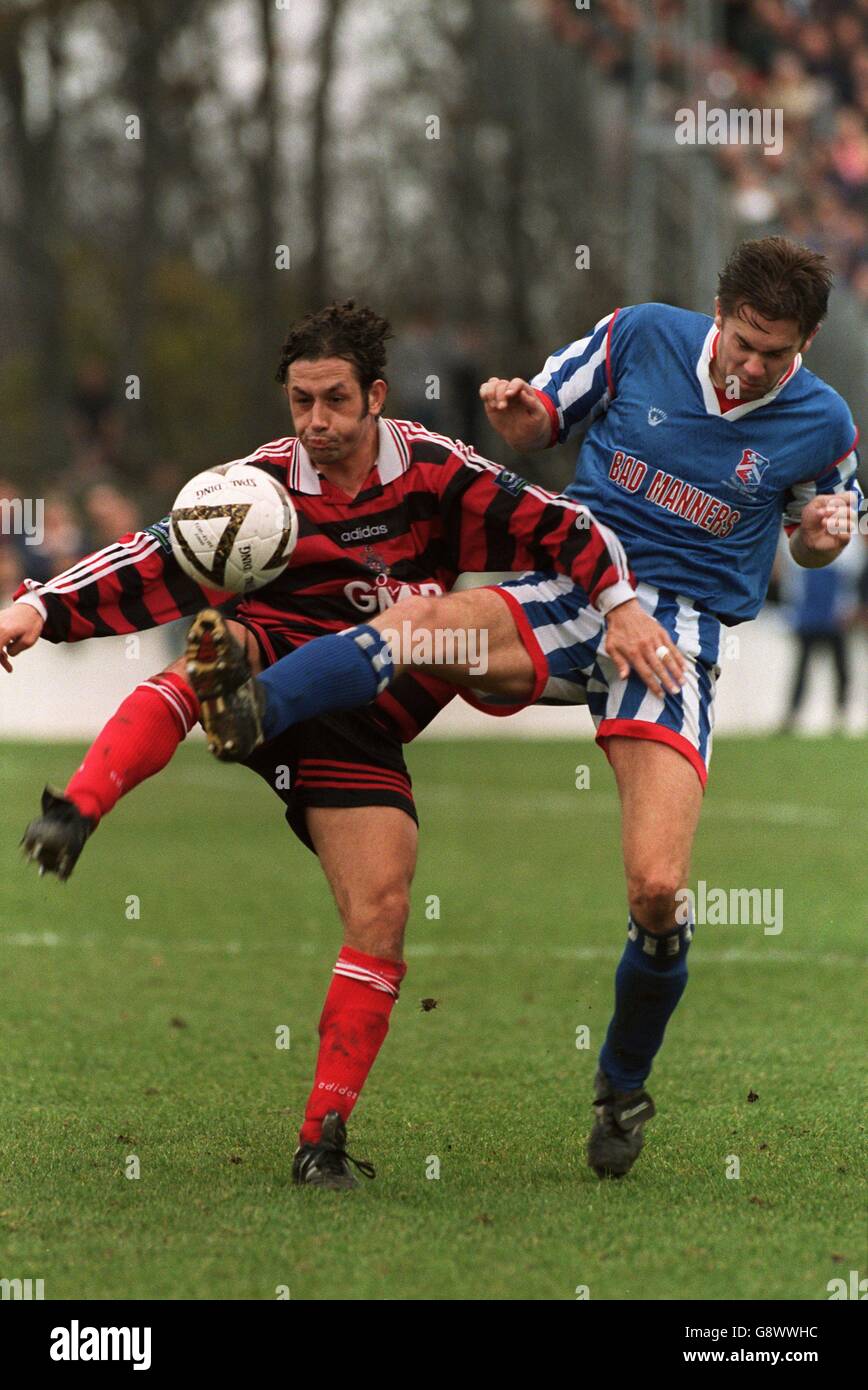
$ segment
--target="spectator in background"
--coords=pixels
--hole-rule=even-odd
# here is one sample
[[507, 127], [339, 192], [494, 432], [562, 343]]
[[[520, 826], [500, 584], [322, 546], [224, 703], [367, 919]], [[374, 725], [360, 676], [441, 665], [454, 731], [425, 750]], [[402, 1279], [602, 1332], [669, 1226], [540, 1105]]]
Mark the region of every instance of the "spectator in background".
[[12, 601], [12, 596], [25, 576], [25, 567], [17, 549], [6, 542], [6, 538], [0, 535], [0, 607], [5, 606]]
[[117, 487], [109, 484], [100, 484], [90, 489], [84, 500], [84, 511], [89, 538], [88, 550], [99, 549], [116, 541], [118, 537], [137, 529], [140, 524], [140, 516], [137, 504]]
[[448, 332], [432, 312], [426, 309], [419, 311], [398, 335], [390, 359], [390, 384], [396, 415], [423, 423], [428, 429], [472, 441], [481, 416], [478, 389], [480, 369], [478, 351], [480, 337], [471, 326]]
[[857, 297], [868, 311], [868, 259], [862, 259], [859, 263], [853, 277], [853, 288]]
[[856, 616], [858, 604], [857, 598], [858, 568], [863, 562], [861, 548], [853, 547], [853, 555], [838, 566], [828, 566], [823, 569], [802, 569], [793, 574], [795, 567], [788, 564], [785, 573], [790, 595], [790, 619], [797, 645], [797, 657], [787, 713], [781, 728], [782, 733], [793, 733], [803, 701], [810, 665], [817, 654], [827, 650], [832, 659], [836, 684], [836, 724], [839, 731], [845, 732], [850, 679], [850, 657], [848, 643], [848, 630]]
[[44, 585], [53, 575], [62, 573], [88, 552], [84, 532], [80, 525], [72, 501], [64, 493], [56, 492], [46, 497], [43, 514], [43, 537], [38, 545], [28, 545], [26, 558], [27, 578], [36, 580]]
[[862, 548], [862, 563], [858, 583], [858, 607], [855, 626], [868, 639], [868, 532], [863, 537], [864, 544]]
[[92, 484], [114, 480], [122, 439], [122, 424], [107, 366], [101, 358], [91, 355], [82, 362], [76, 373], [67, 414], [67, 431], [72, 453], [72, 463], [65, 482], [77, 494]]
[[707, 96], [705, 81], [712, 77], [715, 95], [727, 94], [731, 107], [783, 109], [785, 136], [783, 153], [754, 160], [733, 157], [733, 149], [721, 145], [715, 156], [732, 185], [735, 217], [749, 236], [772, 230], [796, 233], [791, 221], [808, 205], [807, 226], [797, 233], [801, 240], [829, 256], [841, 278], [852, 282], [859, 298], [865, 302], [864, 250], [868, 237], [868, 135], [868, 3], [864, 0], [723, 0], [718, 9], [723, 46], [686, 52], [676, 30], [687, 13], [687, 0], [595, 0], [587, 11], [577, 11], [573, 0], [537, 0], [549, 16], [556, 38], [581, 50], [606, 76], [624, 81], [631, 77], [636, 23], [656, 18], [654, 53], [658, 58], [664, 49], [668, 20], [674, 20], [671, 59], [657, 71], [658, 100], [674, 109], [684, 103], [685, 81], [695, 72], [701, 75], [696, 96]]
[[20, 501], [21, 492], [10, 478], [0, 476], [0, 607], [9, 597], [26, 573], [26, 548], [23, 537], [11, 530], [11, 519], [14, 515], [13, 506]]

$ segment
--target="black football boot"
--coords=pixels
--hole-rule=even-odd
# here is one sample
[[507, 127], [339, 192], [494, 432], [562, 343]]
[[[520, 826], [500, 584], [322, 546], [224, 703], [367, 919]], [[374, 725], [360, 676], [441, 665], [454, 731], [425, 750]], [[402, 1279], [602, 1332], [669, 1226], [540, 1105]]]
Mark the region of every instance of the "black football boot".
[[656, 1114], [652, 1097], [643, 1089], [616, 1091], [604, 1071], [598, 1070], [594, 1081], [595, 1098], [593, 1103], [596, 1117], [587, 1145], [587, 1160], [599, 1178], [620, 1178], [627, 1174], [638, 1156], [644, 1144], [643, 1125]]
[[52, 872], [62, 881], [68, 880], [86, 842], [96, 825], [96, 821], [83, 815], [70, 799], [46, 786], [42, 795], [42, 813], [29, 824], [20, 843], [28, 860], [39, 865], [40, 876]]
[[358, 1180], [351, 1171], [350, 1163], [367, 1178], [375, 1178], [375, 1169], [369, 1162], [353, 1159], [346, 1151], [346, 1126], [337, 1111], [329, 1111], [323, 1119], [321, 1136], [319, 1142], [303, 1144], [296, 1151], [293, 1159], [292, 1180], [295, 1185], [309, 1185], [336, 1190], [349, 1190], [358, 1186]]

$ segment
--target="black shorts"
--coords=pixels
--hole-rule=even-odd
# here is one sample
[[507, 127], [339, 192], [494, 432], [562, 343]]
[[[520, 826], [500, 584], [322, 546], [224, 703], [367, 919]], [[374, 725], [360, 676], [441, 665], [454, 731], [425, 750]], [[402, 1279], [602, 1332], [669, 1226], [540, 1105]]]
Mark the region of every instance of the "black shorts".
[[[266, 781], [284, 803], [286, 820], [298, 838], [310, 849], [314, 848], [307, 829], [306, 807], [338, 807], [393, 806], [405, 812], [418, 824], [410, 776], [403, 755], [403, 744], [396, 726], [384, 715], [366, 708], [325, 715], [296, 724], [255, 750], [244, 763]], [[244, 621], [258, 642], [264, 667], [270, 665], [295, 647], [291, 641], [270, 628], [267, 633], [256, 624]]]

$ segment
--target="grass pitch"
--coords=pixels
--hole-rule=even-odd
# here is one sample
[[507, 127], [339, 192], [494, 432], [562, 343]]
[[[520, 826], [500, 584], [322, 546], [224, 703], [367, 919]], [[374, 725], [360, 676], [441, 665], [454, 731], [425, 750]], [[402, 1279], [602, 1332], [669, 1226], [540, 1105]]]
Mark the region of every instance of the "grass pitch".
[[[15, 848], [45, 780], [62, 784], [80, 759], [75, 745], [0, 746], [0, 1041], [0, 1278], [44, 1278], [46, 1298], [273, 1299], [284, 1285], [293, 1299], [574, 1299], [584, 1286], [592, 1299], [827, 1299], [827, 1281], [866, 1267], [866, 1192], [858, 1177], [864, 1154], [860, 1103], [865, 891], [859, 852], [865, 808], [864, 742], [719, 740], [693, 870], [711, 886], [782, 888], [785, 929], [773, 937], [758, 926], [699, 926], [690, 959], [691, 981], [650, 1081], [658, 1108], [641, 1160], [624, 1182], [600, 1184], [583, 1164], [591, 1081], [626, 926], [614, 785], [602, 755], [590, 743], [432, 743], [410, 750], [423, 831], [409, 937], [409, 970], [389, 1037], [350, 1125], [350, 1151], [376, 1162], [378, 1178], [351, 1195], [297, 1191], [289, 1186], [290, 1158], [315, 1059], [316, 1025], [339, 939], [336, 915], [314, 857], [292, 839], [277, 799], [249, 772], [212, 763], [201, 746], [183, 749], [167, 772], [129, 796], [99, 830], [67, 886], [24, 867]], [[576, 790], [576, 765], [587, 763], [591, 788]], [[280, 1025], [290, 1027], [290, 1049], [275, 1046]], [[576, 1047], [579, 1026], [590, 1027], [590, 1049]]]

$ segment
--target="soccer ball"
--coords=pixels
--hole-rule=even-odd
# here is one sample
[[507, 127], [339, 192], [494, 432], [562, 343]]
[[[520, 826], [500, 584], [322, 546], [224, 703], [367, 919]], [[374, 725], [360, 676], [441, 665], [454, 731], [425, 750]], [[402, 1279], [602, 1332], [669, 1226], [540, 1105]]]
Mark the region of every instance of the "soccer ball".
[[298, 534], [298, 515], [285, 487], [261, 469], [240, 463], [232, 463], [211, 468], [192, 478], [180, 491], [170, 512], [170, 540], [177, 563], [193, 580], [218, 590], [246, 594], [275, 580], [287, 565], [295, 547]]

